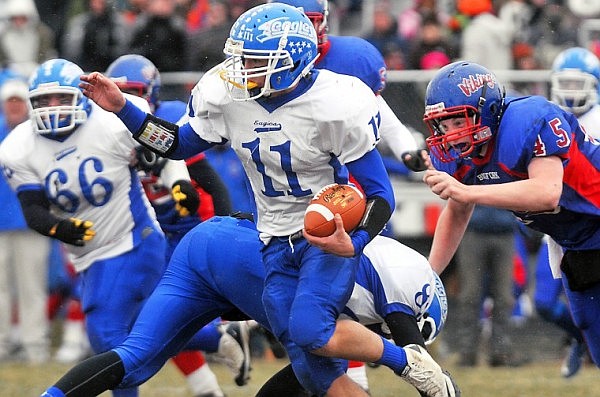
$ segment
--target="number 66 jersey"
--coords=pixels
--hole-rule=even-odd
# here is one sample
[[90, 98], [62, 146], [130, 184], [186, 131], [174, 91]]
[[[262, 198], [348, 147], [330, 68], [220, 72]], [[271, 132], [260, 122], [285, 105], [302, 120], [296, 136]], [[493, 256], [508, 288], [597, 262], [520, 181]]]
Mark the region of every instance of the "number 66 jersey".
[[[130, 166], [132, 149], [137, 145], [121, 121], [114, 114], [104, 111], [92, 102], [92, 109], [86, 121], [71, 134], [57, 139], [46, 137], [34, 131], [31, 120], [22, 123], [9, 134], [0, 147], [0, 161], [3, 166], [5, 175], [11, 186], [16, 192], [41, 190], [50, 202], [51, 210], [57, 217], [66, 218], [73, 217], [93, 222], [96, 236], [82, 247], [65, 244], [76, 270], [81, 272], [96, 260], [116, 256], [132, 249], [149, 227], [161, 233], [153, 210], [144, 193], [135, 170]], [[149, 109], [146, 100], [128, 96], [128, 99], [144, 109]]]

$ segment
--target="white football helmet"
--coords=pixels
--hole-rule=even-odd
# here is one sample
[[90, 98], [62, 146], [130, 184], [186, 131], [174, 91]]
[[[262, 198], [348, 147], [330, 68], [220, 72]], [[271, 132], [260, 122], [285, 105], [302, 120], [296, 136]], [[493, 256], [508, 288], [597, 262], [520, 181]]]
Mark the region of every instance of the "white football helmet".
[[[92, 106], [79, 87], [80, 80], [83, 70], [75, 64], [64, 59], [53, 59], [42, 63], [32, 75], [29, 82], [29, 95], [30, 117], [33, 123], [33, 127], [36, 132], [42, 135], [53, 138], [66, 136], [72, 133], [77, 126], [85, 122]], [[48, 99], [52, 96], [60, 97], [59, 105], [50, 105]]]

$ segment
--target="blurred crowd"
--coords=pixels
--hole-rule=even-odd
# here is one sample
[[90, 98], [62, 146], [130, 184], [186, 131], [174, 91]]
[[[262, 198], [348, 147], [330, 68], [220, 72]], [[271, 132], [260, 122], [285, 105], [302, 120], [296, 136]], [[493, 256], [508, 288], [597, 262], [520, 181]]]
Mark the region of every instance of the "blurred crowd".
[[[104, 71], [110, 63], [123, 54], [140, 54], [151, 60], [162, 73], [185, 71], [205, 71], [224, 59], [223, 46], [233, 21], [246, 10], [265, 1], [259, 0], [0, 0], [0, 83], [19, 76], [24, 79], [43, 61], [57, 57], [68, 59], [79, 65], [86, 71]], [[557, 54], [568, 47], [583, 46], [600, 56], [600, 32], [582, 36], [580, 28], [584, 21], [600, 18], [600, 7], [584, 1], [507, 0], [330, 0], [331, 33], [364, 37], [383, 54], [388, 70], [437, 69], [457, 59], [468, 59], [494, 70], [526, 70], [549, 69]], [[47, 247], [56, 274], [50, 273], [50, 289], [55, 295], [49, 304], [49, 313], [54, 316], [64, 297], [73, 294], [65, 288], [73, 288], [60, 247]], [[4, 99], [14, 98], [26, 102], [27, 88], [21, 86], [19, 91], [1, 93]], [[45, 361], [48, 355], [45, 343], [46, 354], [32, 348], [27, 358], [31, 361]], [[511, 87], [525, 94], [541, 94], [535, 84]], [[66, 355], [62, 360], [68, 362], [82, 357]], [[0, 348], [0, 361], [11, 351]], [[464, 365], [474, 364], [474, 360], [465, 360]], [[514, 310], [527, 310], [517, 305]], [[76, 307], [73, 311], [82, 320]], [[423, 110], [420, 102], [416, 106]]]
[[[0, 13], [0, 63], [26, 76], [42, 61], [57, 56], [74, 61], [87, 71], [102, 70], [119, 55], [134, 53], [146, 56], [163, 72], [182, 71], [204, 71], [223, 59], [222, 44], [228, 35], [231, 23], [245, 10], [263, 1], [257, 0], [4, 0]], [[489, 63], [492, 69], [548, 69], [556, 54], [565, 48], [578, 44], [577, 29], [583, 20], [600, 16], [594, 6], [578, 7], [578, 1], [514, 0], [337, 0], [330, 2], [330, 33], [364, 37], [382, 52], [389, 70], [420, 69], [435, 69], [459, 58], [466, 58], [473, 54]], [[600, 54], [600, 43], [593, 34], [586, 46]]]

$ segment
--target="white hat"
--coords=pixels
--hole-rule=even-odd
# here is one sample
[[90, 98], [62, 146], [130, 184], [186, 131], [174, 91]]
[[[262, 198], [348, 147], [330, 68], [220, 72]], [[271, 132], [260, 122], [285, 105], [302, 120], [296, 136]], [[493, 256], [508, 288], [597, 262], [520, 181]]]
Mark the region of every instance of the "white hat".
[[14, 79], [5, 81], [1, 86], [0, 91], [0, 101], [4, 102], [5, 101], [11, 98], [16, 97], [27, 101], [28, 97], [29, 90], [28, 86], [26, 82], [20, 79]]

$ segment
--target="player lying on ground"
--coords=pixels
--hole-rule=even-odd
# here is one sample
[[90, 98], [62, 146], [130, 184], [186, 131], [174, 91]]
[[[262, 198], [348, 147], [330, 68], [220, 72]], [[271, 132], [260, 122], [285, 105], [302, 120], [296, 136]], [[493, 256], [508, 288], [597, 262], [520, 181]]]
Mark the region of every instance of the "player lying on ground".
[[[167, 359], [181, 350], [192, 335], [214, 318], [240, 311], [266, 328], [270, 329], [261, 299], [264, 283], [264, 269], [260, 252], [261, 245], [254, 223], [248, 220], [225, 217], [215, 217], [196, 227], [184, 237], [176, 249], [164, 277], [150, 298], [126, 341], [117, 348], [84, 361], [73, 368], [42, 395], [46, 396], [91, 397], [109, 389], [141, 384], [155, 374], [164, 364]], [[419, 362], [409, 361], [409, 369], [428, 376], [444, 376], [451, 385], [451, 379], [427, 353], [419, 327], [420, 321], [428, 339], [435, 337], [443, 325], [445, 313], [444, 290], [425, 258], [394, 240], [383, 237], [378, 237], [368, 245], [360, 261], [360, 268], [354, 292], [344, 312], [351, 318], [357, 318], [371, 325], [387, 326], [398, 343], [414, 343], [406, 347], [407, 352], [416, 352]], [[300, 376], [311, 376], [320, 369], [303, 365], [294, 368], [306, 372]], [[296, 379], [289, 387], [300, 386]], [[297, 352], [287, 350], [292, 355]]]

